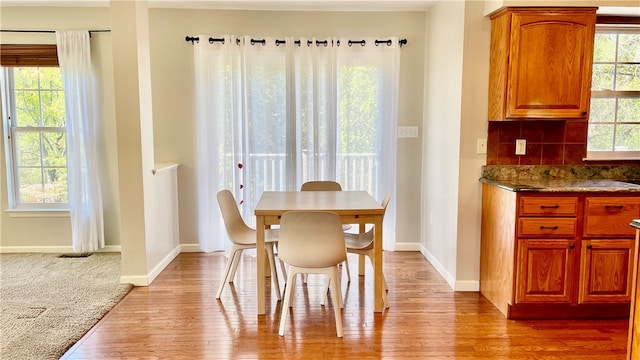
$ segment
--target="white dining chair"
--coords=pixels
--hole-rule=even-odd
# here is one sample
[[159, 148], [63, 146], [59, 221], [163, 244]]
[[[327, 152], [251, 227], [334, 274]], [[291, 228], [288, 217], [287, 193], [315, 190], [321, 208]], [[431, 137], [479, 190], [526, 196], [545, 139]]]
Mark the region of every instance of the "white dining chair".
[[[369, 258], [370, 261], [373, 265], [373, 260], [375, 256], [374, 243], [374, 228], [371, 228], [370, 230], [364, 233], [357, 234], [345, 233], [345, 244], [347, 252], [360, 255], [364, 255]], [[382, 273], [382, 279], [384, 288], [382, 292], [383, 302], [388, 309], [389, 306], [388, 296], [387, 294], [388, 288], [385, 276]], [[385, 212], [390, 199], [390, 195], [386, 195], [381, 204]]]
[[324, 274], [329, 278], [329, 282], [332, 286], [332, 295], [337, 337], [343, 337], [343, 331], [341, 309], [343, 305], [339, 277], [339, 265], [346, 260], [345, 240], [340, 217], [336, 213], [320, 211], [290, 211], [281, 215], [279, 241], [279, 256], [289, 265], [278, 335], [284, 336], [286, 321], [292, 304], [295, 287], [295, 279], [297, 274]]
[[[230, 191], [225, 189], [218, 192], [217, 197], [226, 230], [232, 246], [229, 252], [223, 276], [220, 283], [216, 296], [219, 300], [224, 287], [227, 281], [232, 284], [243, 250], [248, 249], [255, 249], [257, 238], [256, 230], [247, 226], [240, 214], [236, 201], [233, 195]], [[278, 300], [281, 300], [281, 293], [275, 265], [274, 246], [278, 240], [278, 230], [273, 229], [265, 230], [265, 248], [270, 266], [272, 278]]]
[[[300, 191], [342, 191], [342, 187], [339, 183], [335, 181], [325, 180], [316, 180], [314, 181], [310, 181], [304, 182], [301, 186]], [[348, 283], [351, 281], [350, 270], [348, 260], [345, 260], [344, 266], [347, 274]], [[343, 224], [342, 226], [344, 231], [350, 230], [352, 226], [349, 224]], [[307, 277], [306, 274], [303, 278], [304, 283], [307, 283]]]

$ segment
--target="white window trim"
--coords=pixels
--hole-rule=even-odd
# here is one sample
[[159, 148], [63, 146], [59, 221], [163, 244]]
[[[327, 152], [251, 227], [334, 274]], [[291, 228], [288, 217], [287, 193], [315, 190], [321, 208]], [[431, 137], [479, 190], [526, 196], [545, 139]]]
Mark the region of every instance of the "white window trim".
[[[586, 157], [582, 161], [615, 161], [640, 160], [640, 151], [587, 151]], [[618, 33], [622, 32], [627, 33], [640, 33], [640, 26], [636, 25], [624, 24], [617, 25], [615, 24], [596, 24], [596, 33]]]
[[[13, 143], [14, 139], [14, 128], [9, 119], [16, 119], [14, 99], [13, 96], [9, 96], [9, 92], [15, 88], [14, 83], [13, 73], [9, 67], [1, 68], [2, 74], [0, 77], [0, 87], [2, 87], [2, 120], [5, 139], [4, 143], [6, 156], [5, 157], [7, 173], [6, 179], [8, 200], [8, 207], [10, 212], [23, 212], [30, 213], [46, 211], [58, 212], [63, 211], [69, 211], [69, 203], [49, 203], [27, 204], [18, 204], [17, 200], [18, 196], [17, 189], [15, 185], [15, 177], [17, 173]], [[33, 216], [10, 216], [13, 217], [35, 217]], [[10, 140], [5, 137], [10, 133]], [[37, 65], [32, 66], [37, 68]]]
[[70, 218], [70, 214], [69, 210], [65, 209], [57, 209], [51, 208], [53, 209], [11, 209], [5, 211], [10, 218]]
[[587, 157], [582, 160], [587, 161], [592, 161], [615, 160], [640, 160], [640, 151], [587, 151]]

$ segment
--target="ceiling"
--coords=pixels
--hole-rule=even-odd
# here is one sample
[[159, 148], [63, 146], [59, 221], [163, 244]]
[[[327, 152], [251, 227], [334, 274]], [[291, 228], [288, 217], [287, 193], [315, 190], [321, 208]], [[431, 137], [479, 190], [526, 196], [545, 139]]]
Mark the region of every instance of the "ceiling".
[[[312, 0], [288, 0], [284, 1], [278, 0], [188, 0], [147, 0], [150, 8], [179, 8], [202, 9], [227, 9], [250, 10], [292, 10], [315, 11], [425, 11], [438, 0]], [[1, 6], [74, 6], [109, 7], [109, 0], [0, 0]]]
[[[287, 10], [310, 11], [424, 11], [438, 1], [457, 1], [455, 0], [148, 0], [149, 7], [154, 8], [216, 9], [241, 10]], [[110, 0], [0, 0], [0, 6], [72, 6], [109, 7]], [[640, 7], [608, 7], [600, 6], [598, 13], [603, 14], [640, 16]]]

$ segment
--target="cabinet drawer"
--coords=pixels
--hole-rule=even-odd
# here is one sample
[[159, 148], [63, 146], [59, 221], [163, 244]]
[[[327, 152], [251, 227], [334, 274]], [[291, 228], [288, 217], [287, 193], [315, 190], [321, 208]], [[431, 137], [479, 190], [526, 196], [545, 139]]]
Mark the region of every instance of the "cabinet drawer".
[[521, 197], [519, 204], [519, 216], [576, 216], [577, 212], [578, 201], [578, 197]]
[[629, 225], [632, 220], [640, 217], [640, 198], [630, 197], [587, 197], [585, 200], [585, 207], [584, 236], [624, 236], [633, 237], [636, 231]]
[[572, 238], [575, 236], [576, 224], [576, 218], [520, 218], [518, 224], [518, 237], [538, 237], [561, 238]]

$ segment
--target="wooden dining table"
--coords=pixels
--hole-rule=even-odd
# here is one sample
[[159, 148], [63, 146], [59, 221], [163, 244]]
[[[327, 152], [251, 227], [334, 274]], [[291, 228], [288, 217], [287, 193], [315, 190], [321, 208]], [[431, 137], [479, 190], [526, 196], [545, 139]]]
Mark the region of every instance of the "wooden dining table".
[[261, 196], [255, 209], [257, 237], [257, 283], [258, 315], [265, 315], [265, 273], [266, 259], [264, 243], [265, 235], [264, 230], [272, 225], [279, 225], [282, 214], [288, 211], [330, 211], [339, 215], [343, 224], [374, 224], [374, 242], [375, 256], [373, 260], [374, 278], [374, 312], [382, 312], [382, 293], [383, 289], [382, 264], [382, 231], [384, 208], [367, 191], [265, 191]]

